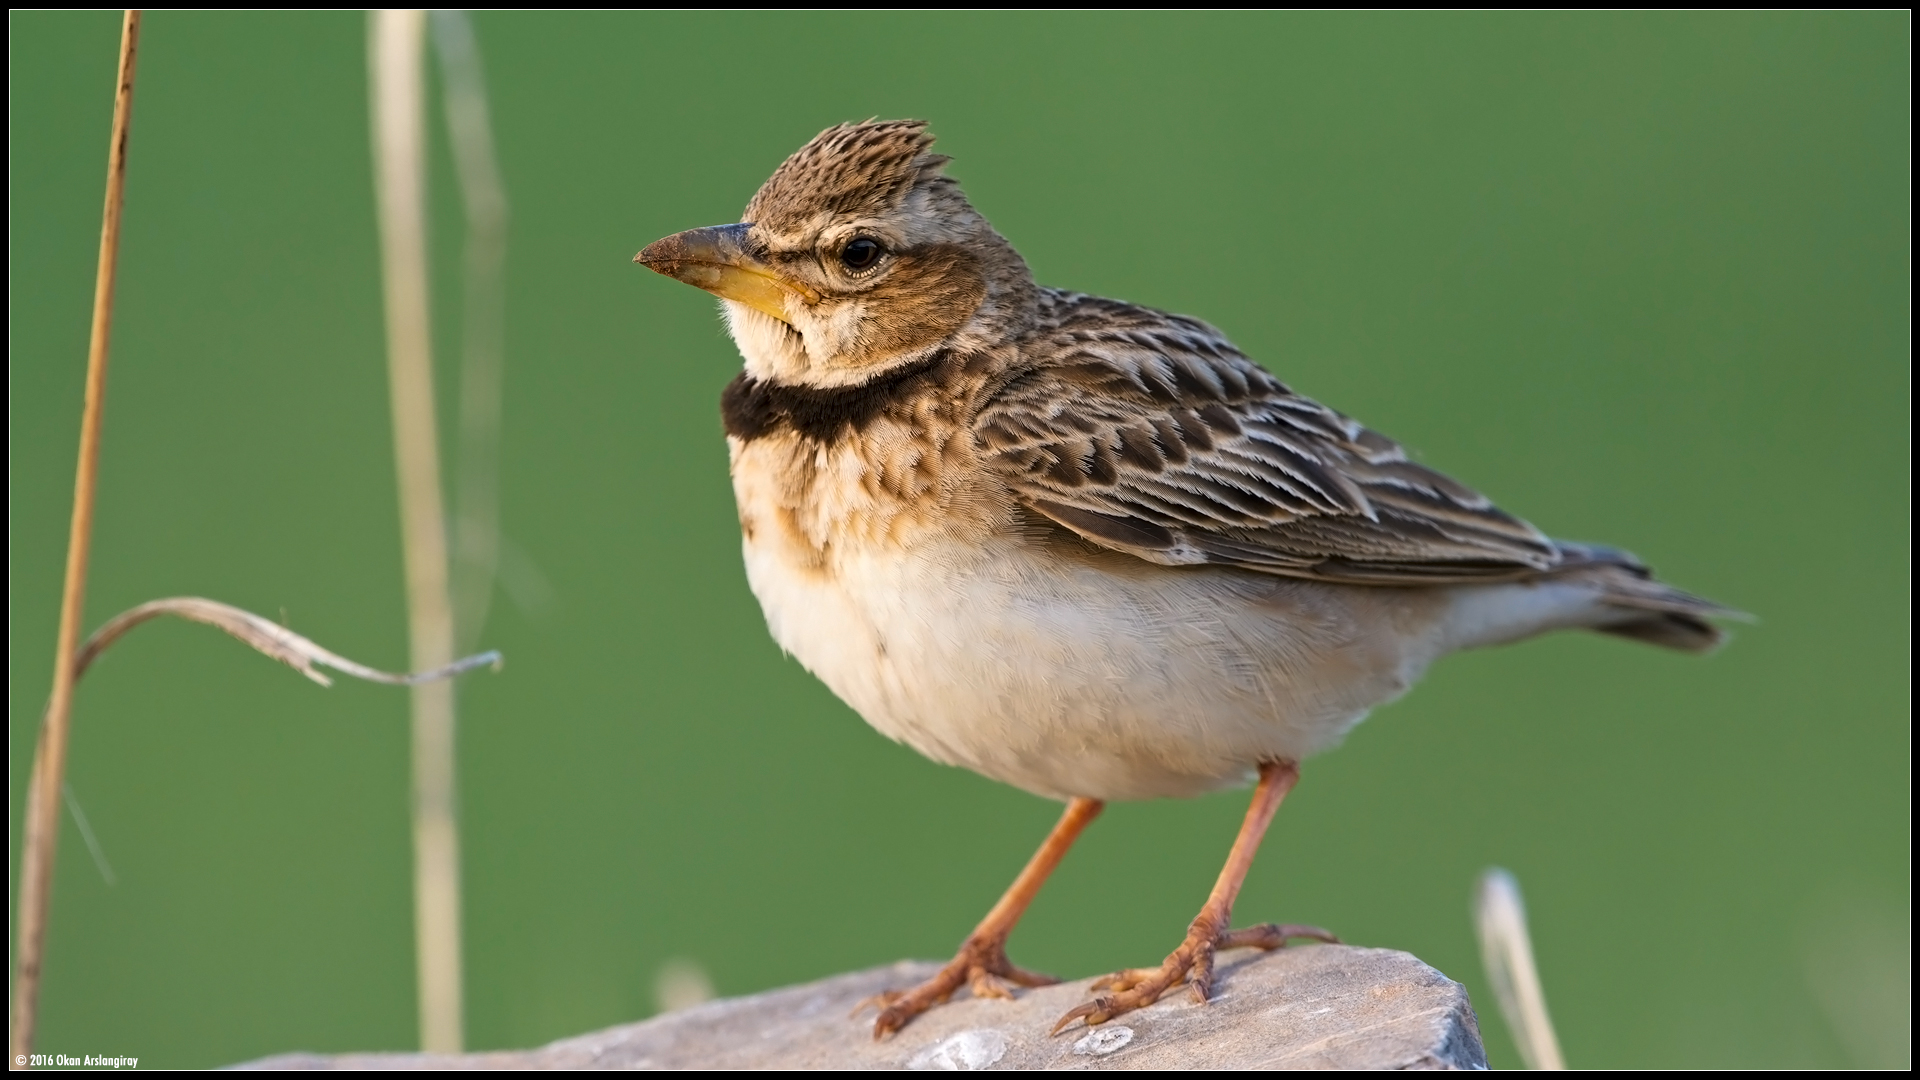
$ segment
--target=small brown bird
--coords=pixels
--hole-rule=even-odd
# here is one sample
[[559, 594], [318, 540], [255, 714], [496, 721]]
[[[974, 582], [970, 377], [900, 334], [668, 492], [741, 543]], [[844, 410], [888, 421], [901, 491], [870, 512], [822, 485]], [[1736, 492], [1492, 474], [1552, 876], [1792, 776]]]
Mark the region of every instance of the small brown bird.
[[1059, 825], [947, 966], [920, 987], [885, 995], [874, 1035], [892, 1033], [963, 986], [990, 998], [1054, 980], [1013, 966], [1004, 944], [1038, 889], [1106, 800], [1184, 796], [1257, 780], [1253, 802], [1216, 884], [1179, 946], [1158, 966], [1117, 972], [1094, 986], [1106, 992], [1060, 1018], [1095, 1024], [1149, 1004], [1183, 982], [1204, 1002], [1217, 950], [1334, 936], [1305, 925], [1230, 926], [1233, 903], [1264, 832], [1307, 755], [1332, 747], [1374, 707], [1398, 697], [1442, 654], [1580, 627], [1697, 653], [1717, 645], [1720, 607], [1657, 582], [1630, 554], [1553, 540], [1461, 484], [1411, 461], [1395, 442], [1295, 393], [1200, 320], [1037, 285], [1019, 254], [967, 201], [921, 121], [891, 121], [830, 127], [786, 160], [752, 198], [740, 223], [689, 230], [648, 244], [635, 261], [716, 294], [746, 365], [721, 398], [748, 577], [775, 639], [879, 731], [929, 756], [1068, 804]]

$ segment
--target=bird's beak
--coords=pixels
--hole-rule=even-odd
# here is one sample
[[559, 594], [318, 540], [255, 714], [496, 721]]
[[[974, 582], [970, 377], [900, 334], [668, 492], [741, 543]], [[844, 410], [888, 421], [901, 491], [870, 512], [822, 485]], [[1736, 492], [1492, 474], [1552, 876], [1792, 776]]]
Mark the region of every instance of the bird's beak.
[[746, 305], [791, 325], [790, 309], [793, 304], [810, 306], [819, 302], [820, 294], [805, 284], [783, 276], [747, 251], [746, 237], [750, 224], [741, 223], [692, 229], [654, 241], [637, 254], [633, 260], [654, 271]]

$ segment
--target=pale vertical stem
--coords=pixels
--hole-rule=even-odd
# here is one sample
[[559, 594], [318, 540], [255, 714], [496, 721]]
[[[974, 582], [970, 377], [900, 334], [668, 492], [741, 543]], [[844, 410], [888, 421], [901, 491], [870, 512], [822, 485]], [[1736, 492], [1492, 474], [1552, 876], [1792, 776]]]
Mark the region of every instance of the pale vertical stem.
[[[425, 15], [419, 10], [371, 12], [369, 51], [373, 106], [374, 152], [394, 432], [413, 668], [438, 668], [453, 659], [453, 629], [431, 363], [425, 208], [425, 146], [423, 76]], [[432, 1052], [458, 1052], [463, 1044], [458, 842], [455, 818], [455, 722], [453, 686], [443, 682], [412, 687], [413, 814], [417, 971], [422, 1049]]]
[[430, 19], [442, 76], [443, 100], [465, 214], [463, 323], [452, 545], [452, 593], [457, 645], [466, 649], [479, 639], [492, 599], [499, 556], [498, 467], [504, 337], [504, 278], [508, 215], [507, 201], [496, 158], [481, 58], [470, 17], [461, 10], [435, 10]]
[[1541, 1070], [1562, 1070], [1566, 1067], [1546, 1005], [1532, 949], [1522, 897], [1516, 880], [1509, 872], [1494, 867], [1481, 876], [1475, 899], [1475, 920], [1485, 965], [1497, 1002], [1527, 1068]]
[[73, 660], [83, 614], [117, 265], [140, 18], [139, 10], [124, 12], [91, 328], [74, 497], [51, 693], [28, 788], [21, 874], [18, 965], [10, 1046], [15, 1058], [31, 1052], [35, 1028], [56, 845], [73, 687]]

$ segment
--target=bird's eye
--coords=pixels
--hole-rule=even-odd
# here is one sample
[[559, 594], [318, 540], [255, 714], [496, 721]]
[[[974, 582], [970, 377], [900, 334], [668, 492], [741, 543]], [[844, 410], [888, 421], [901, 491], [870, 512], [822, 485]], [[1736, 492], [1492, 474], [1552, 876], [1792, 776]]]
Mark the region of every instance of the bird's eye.
[[862, 236], [855, 238], [846, 244], [840, 254], [841, 261], [850, 270], [857, 272], [867, 270], [877, 263], [883, 253], [883, 248], [878, 242], [870, 238]]

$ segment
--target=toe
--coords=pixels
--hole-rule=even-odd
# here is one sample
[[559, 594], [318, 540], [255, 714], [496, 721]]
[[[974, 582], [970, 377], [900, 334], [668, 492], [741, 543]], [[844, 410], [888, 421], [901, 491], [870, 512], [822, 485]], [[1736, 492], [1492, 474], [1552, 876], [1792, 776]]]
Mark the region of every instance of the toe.
[[883, 1011], [905, 995], [900, 991], [892, 990], [884, 990], [861, 1000], [855, 1004], [848, 1014], [850, 1020], [870, 1008], [877, 1008]]
[[872, 1037], [875, 1042], [883, 1040], [900, 1029], [911, 1019], [912, 1015], [896, 1008], [890, 1007], [881, 1011], [874, 1024]]
[[869, 1005], [878, 1005], [882, 1008], [874, 1023], [874, 1039], [878, 1041], [900, 1029], [920, 1014], [950, 999], [953, 993], [966, 982], [968, 972], [954, 964], [949, 964], [931, 978], [908, 991], [885, 991], [862, 1002], [855, 1010], [855, 1014]]
[[1089, 985], [1089, 990], [1112, 990], [1118, 992], [1130, 990], [1161, 974], [1161, 968], [1137, 968], [1122, 970], [1097, 979]]
[[975, 998], [1011, 1000], [1014, 996], [1011, 990], [1001, 978], [990, 972], [981, 970], [974, 973], [969, 983], [970, 991]]
[[1340, 944], [1338, 937], [1323, 928], [1298, 924], [1276, 924], [1268, 923], [1231, 931], [1223, 934], [1217, 939], [1216, 948], [1223, 949], [1246, 947], [1265, 949], [1284, 948], [1290, 939], [1308, 939], [1330, 944]]
[[1168, 965], [1160, 969], [1139, 969], [1118, 973], [1102, 981], [1125, 982], [1125, 987], [1097, 997], [1062, 1016], [1052, 1029], [1055, 1035], [1076, 1020], [1084, 1020], [1089, 1027], [1103, 1023], [1113, 1018], [1155, 1003], [1170, 988], [1179, 984], [1186, 976], [1188, 964], [1170, 959]]

